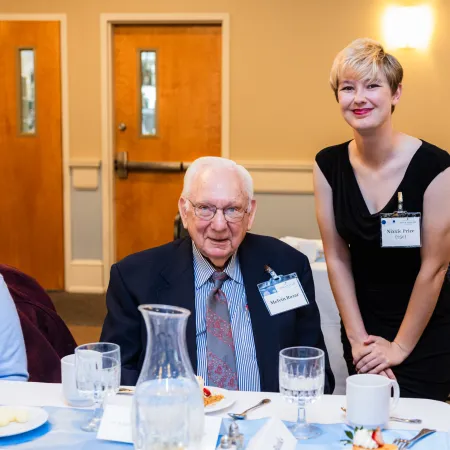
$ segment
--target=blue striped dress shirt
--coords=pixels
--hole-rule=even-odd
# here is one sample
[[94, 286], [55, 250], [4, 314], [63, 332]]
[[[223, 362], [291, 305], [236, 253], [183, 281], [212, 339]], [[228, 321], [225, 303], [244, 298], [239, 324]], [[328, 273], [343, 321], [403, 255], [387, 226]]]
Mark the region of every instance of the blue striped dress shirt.
[[[250, 314], [248, 310], [245, 289], [237, 255], [235, 252], [224, 271], [230, 277], [222, 284], [222, 290], [227, 298], [230, 315], [233, 338], [235, 346], [236, 362], [239, 390], [244, 391], [260, 391], [260, 378]], [[208, 385], [207, 360], [206, 303], [208, 295], [214, 285], [211, 278], [215, 270], [199, 251], [193, 242], [193, 256], [195, 289], [197, 361], [197, 375], [202, 376], [205, 385]]]

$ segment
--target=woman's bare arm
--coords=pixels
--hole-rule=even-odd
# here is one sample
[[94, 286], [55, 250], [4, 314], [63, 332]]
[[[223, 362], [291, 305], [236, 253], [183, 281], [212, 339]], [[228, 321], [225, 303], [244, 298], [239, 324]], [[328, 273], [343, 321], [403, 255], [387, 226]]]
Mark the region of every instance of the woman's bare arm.
[[331, 288], [352, 347], [358, 348], [358, 355], [353, 354], [354, 358], [358, 359], [359, 353], [365, 353], [363, 342], [368, 337], [357, 302], [348, 246], [338, 233], [335, 225], [332, 190], [326, 179], [316, 163], [314, 169], [314, 188], [317, 220], [322, 238]]

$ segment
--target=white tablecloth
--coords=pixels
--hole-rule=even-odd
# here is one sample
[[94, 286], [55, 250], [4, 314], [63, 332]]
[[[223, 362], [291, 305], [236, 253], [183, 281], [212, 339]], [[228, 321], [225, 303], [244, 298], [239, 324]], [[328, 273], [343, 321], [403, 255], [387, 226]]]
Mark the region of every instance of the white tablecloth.
[[[6, 381], [0, 381], [0, 404], [36, 406], [47, 406], [66, 407], [62, 395], [61, 384], [30, 383]], [[450, 405], [432, 400], [402, 398], [394, 414], [401, 417], [420, 418], [424, 421], [419, 425], [401, 424], [394, 422], [389, 422], [389, 428], [414, 429], [429, 428], [447, 432], [450, 430]], [[271, 416], [290, 421], [296, 421], [296, 407], [286, 403], [278, 393], [238, 392], [234, 394], [236, 399], [235, 403], [226, 410], [213, 413], [217, 416], [226, 417], [228, 411], [241, 412], [257, 403], [263, 398], [270, 398], [273, 402], [250, 413], [249, 419], [257, 419]], [[307, 421], [325, 424], [339, 423], [344, 421], [344, 416], [340, 408], [346, 404], [344, 395], [326, 395], [307, 409]], [[112, 401], [118, 404], [131, 404], [131, 395], [118, 395]]]
[[311, 264], [315, 287], [316, 300], [321, 316], [321, 325], [324, 336], [326, 346], [329, 354], [331, 367], [335, 377], [336, 384], [334, 394], [345, 394], [345, 381], [348, 376], [348, 371], [343, 356], [343, 351], [340, 334], [340, 316], [333, 296], [328, 278], [326, 262], [315, 262]]

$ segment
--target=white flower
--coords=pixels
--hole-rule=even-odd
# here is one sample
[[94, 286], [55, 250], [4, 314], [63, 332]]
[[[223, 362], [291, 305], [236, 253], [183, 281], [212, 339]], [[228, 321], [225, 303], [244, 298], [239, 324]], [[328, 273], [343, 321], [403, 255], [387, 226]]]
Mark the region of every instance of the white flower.
[[353, 444], [360, 447], [367, 449], [376, 449], [378, 448], [378, 444], [372, 438], [372, 432], [373, 431], [362, 428], [364, 429], [359, 429], [355, 432], [353, 440]]

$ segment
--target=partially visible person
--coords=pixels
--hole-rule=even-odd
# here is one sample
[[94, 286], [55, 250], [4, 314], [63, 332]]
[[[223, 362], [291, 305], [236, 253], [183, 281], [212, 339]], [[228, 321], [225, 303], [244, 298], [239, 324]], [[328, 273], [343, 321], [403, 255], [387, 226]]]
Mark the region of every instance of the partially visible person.
[[28, 381], [27, 360], [23, 335], [17, 311], [14, 303], [2, 275], [0, 273], [0, 380]]
[[0, 272], [12, 298], [19, 318], [25, 344], [29, 382], [61, 383], [61, 369], [60, 360], [65, 356], [73, 353], [77, 345], [65, 323], [57, 313], [52, 301], [45, 289], [32, 277], [16, 268], [0, 263]]
[[[392, 114], [401, 97], [403, 70], [398, 60], [384, 50], [378, 42], [368, 39], [357, 39], [338, 54], [331, 70], [330, 82], [344, 119], [353, 130], [353, 140], [326, 148], [317, 154], [314, 175], [317, 217], [322, 237], [330, 281], [343, 323], [342, 336], [344, 355], [350, 373], [375, 373], [397, 378], [402, 396], [446, 400], [450, 391], [450, 281], [448, 277], [450, 254], [450, 154], [427, 142], [393, 129]], [[404, 244], [412, 232], [416, 238], [409, 244]], [[393, 214], [402, 209], [410, 215]], [[426, 95], [426, 80], [421, 94]]]

